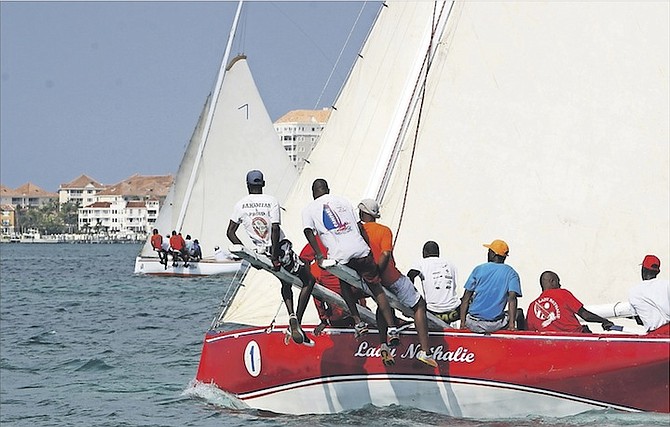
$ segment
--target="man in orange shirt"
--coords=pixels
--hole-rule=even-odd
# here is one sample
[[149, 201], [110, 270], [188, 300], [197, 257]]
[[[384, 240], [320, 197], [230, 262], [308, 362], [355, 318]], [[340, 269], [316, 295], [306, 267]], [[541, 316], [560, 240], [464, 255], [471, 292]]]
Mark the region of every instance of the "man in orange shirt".
[[[380, 217], [378, 203], [371, 199], [363, 199], [358, 206], [360, 218], [369, 240], [369, 245], [381, 273], [382, 286], [394, 293], [401, 303], [412, 308], [414, 315], [415, 324], [421, 346], [421, 350], [416, 355], [417, 359], [433, 367], [437, 367], [437, 363], [429, 352], [428, 329], [426, 314], [426, 303], [407, 276], [403, 275], [396, 267], [393, 255], [392, 231], [386, 226], [377, 223], [376, 219]], [[382, 342], [381, 348], [382, 358], [385, 364], [392, 364], [393, 360], [384, 357], [384, 352], [388, 350], [385, 340], [387, 325], [385, 320], [377, 311], [377, 321]]]
[[167, 265], [168, 259], [167, 252], [163, 249], [162, 244], [163, 242], [162, 235], [159, 234], [158, 229], [154, 228], [152, 232], [151, 241], [152, 248], [158, 253], [159, 262], [164, 265], [165, 269], [167, 269]]

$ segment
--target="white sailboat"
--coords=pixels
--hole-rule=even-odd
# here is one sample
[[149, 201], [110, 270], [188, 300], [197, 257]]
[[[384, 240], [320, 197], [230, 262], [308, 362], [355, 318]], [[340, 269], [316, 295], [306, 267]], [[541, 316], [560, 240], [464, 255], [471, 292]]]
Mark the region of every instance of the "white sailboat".
[[[465, 278], [473, 267], [486, 261], [485, 243], [502, 238], [510, 244], [509, 262], [520, 274], [524, 296], [518, 306], [525, 308], [540, 292], [538, 277], [543, 270], [557, 271], [564, 285], [587, 305], [626, 300], [628, 288], [639, 280], [639, 261], [650, 252], [669, 262], [670, 172], [669, 2], [386, 2], [320, 139], [285, 204], [283, 227], [298, 249], [303, 245], [301, 211], [311, 200], [310, 186], [315, 178], [326, 178], [333, 193], [348, 197], [354, 205], [369, 196], [381, 202], [381, 222], [391, 227], [396, 238], [394, 255], [399, 268], [406, 272], [427, 240], [435, 240]], [[281, 344], [287, 319], [281, 309], [277, 279], [262, 271], [251, 271], [224, 313], [206, 334], [197, 379], [227, 390], [252, 407], [291, 413], [337, 412], [371, 405], [409, 405], [460, 417], [525, 417], [535, 415], [562, 416], [600, 408], [668, 412], [668, 335], [667, 329], [655, 337], [636, 335], [549, 336], [528, 332], [497, 332], [489, 336], [446, 330], [431, 333], [431, 344], [449, 351], [435, 373], [404, 359], [392, 368], [381, 367], [375, 336], [357, 343], [351, 330], [333, 330], [314, 339], [314, 348]], [[416, 349], [414, 331], [402, 336], [401, 359]], [[319, 322], [311, 311], [302, 323], [306, 332]], [[455, 354], [478, 348], [469, 361]], [[593, 357], [596, 346], [608, 356]]]
[[[136, 260], [135, 273], [145, 274], [179, 276], [200, 276], [235, 272], [240, 267], [241, 261], [223, 255], [229, 243], [226, 234], [229, 217], [235, 203], [247, 193], [245, 177], [248, 170], [257, 169], [263, 171], [267, 184], [265, 191], [283, 201], [297, 176], [297, 172], [280, 142], [254, 82], [245, 56], [237, 56], [228, 63], [228, 58], [235, 32], [234, 24], [212, 94], [208, 97], [192, 137], [188, 145], [173, 184], [160, 211], [155, 226], [164, 237], [173, 230], [198, 240], [202, 249], [203, 260], [196, 262], [190, 262], [187, 268], [182, 261], [173, 267], [171, 258], [165, 267], [161, 263], [148, 238]], [[241, 6], [241, 2], [234, 22], [238, 21]]]

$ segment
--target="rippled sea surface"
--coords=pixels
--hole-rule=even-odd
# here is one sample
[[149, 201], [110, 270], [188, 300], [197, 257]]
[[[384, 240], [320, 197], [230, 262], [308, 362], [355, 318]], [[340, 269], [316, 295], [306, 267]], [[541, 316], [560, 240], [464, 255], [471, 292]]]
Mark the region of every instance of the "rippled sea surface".
[[654, 414], [626, 414], [613, 411], [594, 411], [567, 418], [535, 418], [510, 420], [502, 417], [494, 421], [461, 420], [437, 414], [396, 406], [382, 408], [368, 407], [355, 411], [332, 415], [287, 416], [249, 409], [215, 388], [193, 383], [204, 334], [215, 314], [232, 277], [188, 279], [133, 276], [134, 259], [139, 250], [138, 244], [0, 244], [0, 425], [5, 426], [240, 426], [245, 425], [282, 426], [337, 426], [341, 425], [400, 426], [440, 425], [445, 426], [507, 426], [564, 425], [633, 426], [670, 426], [670, 416]]

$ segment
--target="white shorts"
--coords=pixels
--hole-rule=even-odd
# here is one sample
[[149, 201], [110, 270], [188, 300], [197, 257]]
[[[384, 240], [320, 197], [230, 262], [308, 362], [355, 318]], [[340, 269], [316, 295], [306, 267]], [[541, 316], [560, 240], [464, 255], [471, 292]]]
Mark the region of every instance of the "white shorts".
[[420, 300], [421, 296], [407, 276], [403, 275], [396, 281], [392, 284], [387, 286], [388, 289], [393, 292], [401, 303], [409, 308], [413, 308]]

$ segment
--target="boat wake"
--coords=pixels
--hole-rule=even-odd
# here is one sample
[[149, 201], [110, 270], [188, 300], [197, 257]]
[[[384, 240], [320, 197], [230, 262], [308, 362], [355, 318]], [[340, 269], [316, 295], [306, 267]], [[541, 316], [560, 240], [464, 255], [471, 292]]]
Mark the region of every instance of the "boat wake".
[[193, 379], [182, 393], [182, 396], [204, 400], [208, 403], [221, 408], [240, 410], [250, 409], [248, 405], [231, 394], [224, 391], [211, 384], [206, 384]]

